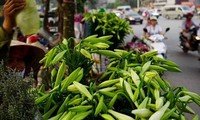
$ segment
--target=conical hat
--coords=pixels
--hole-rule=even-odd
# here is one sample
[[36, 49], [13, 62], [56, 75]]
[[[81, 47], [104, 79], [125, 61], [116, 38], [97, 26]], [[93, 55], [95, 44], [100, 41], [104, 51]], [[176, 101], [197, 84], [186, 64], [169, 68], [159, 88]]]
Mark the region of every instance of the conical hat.
[[[25, 63], [25, 70], [26, 70], [25, 74], [28, 74], [31, 70], [32, 68], [34, 72], [34, 76], [36, 76], [37, 72], [40, 68], [41, 64], [40, 65], [39, 61], [44, 58], [45, 54], [45, 50], [46, 51], [42, 45], [38, 43], [30, 44], [18, 41], [19, 40], [12, 40], [11, 42], [9, 56], [8, 65], [10, 61], [11, 63], [12, 61], [12, 59], [15, 58], [19, 60], [20, 59], [24, 61]], [[15, 69], [14, 67], [13, 69]]]
[[25, 48], [22, 50], [26, 50], [27, 51], [19, 51], [23, 53], [24, 52], [24, 57], [30, 57], [34, 59], [42, 59], [47, 51], [43, 45], [38, 42], [35, 42], [30, 44], [26, 43], [16, 40], [12, 40], [11, 43], [10, 48], [10, 52], [9, 54], [11, 55], [16, 53], [12, 53], [13, 50], [17, 50], [17, 49], [21, 50], [20, 48]]
[[11, 45], [9, 46], [14, 47], [21, 47], [19, 46], [31, 47], [29, 48], [34, 50], [35, 49], [40, 49], [44, 51], [46, 54], [47, 50], [41, 43], [37, 42], [39, 41], [32, 43], [28, 43], [22, 42], [18, 40], [12, 40], [11, 43]]

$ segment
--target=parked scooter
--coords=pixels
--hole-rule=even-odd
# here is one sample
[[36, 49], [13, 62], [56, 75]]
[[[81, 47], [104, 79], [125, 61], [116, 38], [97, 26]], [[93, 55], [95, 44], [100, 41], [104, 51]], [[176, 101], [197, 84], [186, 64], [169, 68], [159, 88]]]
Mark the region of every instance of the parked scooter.
[[198, 30], [199, 32], [199, 27], [191, 26], [193, 27], [189, 28], [188, 27], [189, 33], [191, 36], [190, 40], [187, 39], [181, 31], [180, 35], [179, 39], [180, 37], [180, 46], [183, 51], [183, 52], [187, 53], [189, 51], [198, 51], [200, 54], [200, 43], [199, 45], [200, 41], [200, 36], [197, 35]]
[[[154, 34], [156, 35], [152, 35], [148, 38], [143, 41], [150, 47], [150, 51], [151, 50], [157, 51], [158, 54], [156, 55], [161, 58], [165, 58], [166, 60], [167, 56], [167, 47], [164, 42], [164, 39], [167, 39], [163, 36], [165, 35], [158, 34]], [[171, 28], [166, 28], [165, 33], [169, 31], [170, 29]], [[148, 33], [148, 31], [145, 27], [144, 30], [143, 28], [144, 32]]]

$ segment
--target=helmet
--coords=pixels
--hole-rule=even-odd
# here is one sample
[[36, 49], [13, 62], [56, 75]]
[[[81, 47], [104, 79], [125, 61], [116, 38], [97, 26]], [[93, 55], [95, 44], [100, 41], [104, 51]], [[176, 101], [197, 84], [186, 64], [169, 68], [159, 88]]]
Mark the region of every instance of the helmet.
[[186, 17], [192, 16], [193, 18], [193, 13], [190, 12], [186, 14]]
[[149, 18], [151, 19], [149, 20], [153, 20], [157, 21], [157, 18], [154, 16], [153, 16]]

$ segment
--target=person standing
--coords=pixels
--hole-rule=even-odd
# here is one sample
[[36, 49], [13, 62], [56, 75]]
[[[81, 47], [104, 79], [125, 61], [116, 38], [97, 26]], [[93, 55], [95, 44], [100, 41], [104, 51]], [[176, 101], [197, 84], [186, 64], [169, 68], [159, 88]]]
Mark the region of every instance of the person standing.
[[74, 23], [75, 37], [78, 41], [79, 40], [81, 35], [80, 26], [81, 22], [80, 24], [80, 15], [79, 14], [75, 14], [74, 19]]
[[81, 14], [79, 14], [80, 20], [80, 38], [84, 38], [84, 33], [85, 25], [85, 21], [83, 20], [84, 16]]

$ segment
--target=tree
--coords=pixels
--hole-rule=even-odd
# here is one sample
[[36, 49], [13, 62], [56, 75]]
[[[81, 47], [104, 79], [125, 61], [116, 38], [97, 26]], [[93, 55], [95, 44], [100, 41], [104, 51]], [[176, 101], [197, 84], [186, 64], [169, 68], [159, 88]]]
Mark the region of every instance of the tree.
[[74, 22], [75, 6], [75, 2], [77, 5], [77, 12], [82, 13], [84, 12], [84, 3], [87, 1], [85, 0], [56, 0], [59, 1], [59, 7], [61, 11], [61, 15], [60, 16], [62, 17], [60, 22], [64, 24], [59, 26], [63, 26], [63, 32], [62, 32], [64, 37], [68, 39], [68, 38], [73, 37], [74, 37]]
[[58, 15], [59, 19], [58, 28], [59, 32], [63, 34], [63, 19], [64, 13], [63, 15], [64, 11], [64, 10], [62, 6], [63, 0], [57, 0], [58, 6]]
[[[74, 37], [74, 19], [75, 9], [76, 8], [78, 13], [83, 13], [84, 11], [84, 3], [87, 1], [85, 0], [57, 0], [58, 6], [58, 13], [59, 21], [58, 26], [59, 32], [63, 34], [63, 37], [69, 39], [67, 38]], [[51, 1], [52, 0], [45, 0], [45, 5], [46, 9], [45, 14], [48, 16], [49, 6], [49, 5]], [[47, 16], [47, 19], [45, 19], [44, 24], [46, 26], [47, 26], [48, 18]], [[76, 7], [75, 6], [75, 4], [78, 6]]]
[[45, 11], [43, 25], [43, 27], [46, 31], [48, 28], [47, 29], [48, 21], [48, 14], [50, 2], [50, 0], [46, 0], [44, 1], [45, 5]]
[[68, 39], [68, 38], [73, 37], [74, 37], [74, 19], [75, 9], [75, 5], [74, 0], [64, 0], [63, 3], [64, 14], [63, 16], [64, 18], [63, 23], [64, 21], [63, 25], [64, 29], [63, 27], [63, 33], [64, 37]]

